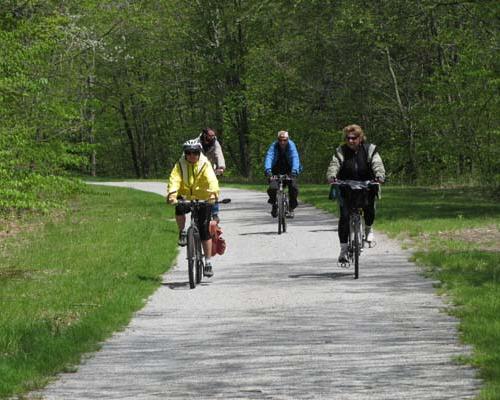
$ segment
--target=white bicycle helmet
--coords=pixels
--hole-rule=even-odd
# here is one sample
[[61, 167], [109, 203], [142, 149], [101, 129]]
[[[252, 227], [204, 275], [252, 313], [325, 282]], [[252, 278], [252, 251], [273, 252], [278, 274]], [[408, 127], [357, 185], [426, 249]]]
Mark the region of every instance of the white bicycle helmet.
[[193, 139], [186, 141], [183, 145], [183, 151], [196, 151], [201, 153], [202, 149], [202, 146], [198, 139]]

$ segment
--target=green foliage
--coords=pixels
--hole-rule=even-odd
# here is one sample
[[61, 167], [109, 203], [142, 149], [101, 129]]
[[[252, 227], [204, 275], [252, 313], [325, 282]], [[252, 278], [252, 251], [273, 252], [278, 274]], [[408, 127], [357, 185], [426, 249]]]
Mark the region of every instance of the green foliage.
[[26, 174], [22, 176], [19, 174], [15, 177], [9, 174], [7, 170], [0, 169], [0, 179], [2, 183], [0, 187], [0, 215], [9, 213], [14, 210], [19, 211], [25, 210], [26, 211], [47, 212], [54, 208], [59, 208], [64, 206], [66, 200], [76, 193], [83, 190], [83, 184], [79, 181], [58, 176], [46, 176], [35, 174]]
[[[422, 184], [449, 183], [482, 183], [500, 188], [498, 139], [499, 80], [498, 75], [498, 18], [500, 7], [496, 1], [462, 2], [384, 0], [380, 2], [279, 0], [271, 2], [212, 1], [194, 2], [188, 0], [119, 2], [94, 0], [59, 2], [44, 0], [25, 2], [10, 0], [0, 4], [0, 98], [2, 133], [23, 144], [18, 165], [38, 153], [54, 175], [65, 169], [82, 174], [145, 177], [164, 177], [179, 155], [180, 143], [197, 136], [202, 128], [209, 125], [218, 131], [227, 159], [229, 176], [261, 177], [263, 156], [279, 129], [288, 130], [299, 147], [304, 167], [303, 180], [322, 183], [331, 154], [341, 140], [340, 130], [347, 124], [358, 123], [365, 129], [369, 141], [376, 143], [393, 182]], [[10, 151], [2, 141], [0, 151]]]
[[0, 5], [0, 61], [0, 118], [2, 122], [0, 129], [0, 213], [16, 210], [27, 210], [46, 211], [55, 206], [61, 206], [66, 196], [71, 195], [82, 185], [64, 176], [67, 169], [82, 168], [86, 163], [87, 149], [75, 142], [74, 131], [77, 127], [77, 104], [68, 93], [72, 85], [63, 69], [61, 59], [66, 44], [61, 33], [68, 20], [66, 16], [53, 10], [51, 1], [24, 2], [10, 1]]

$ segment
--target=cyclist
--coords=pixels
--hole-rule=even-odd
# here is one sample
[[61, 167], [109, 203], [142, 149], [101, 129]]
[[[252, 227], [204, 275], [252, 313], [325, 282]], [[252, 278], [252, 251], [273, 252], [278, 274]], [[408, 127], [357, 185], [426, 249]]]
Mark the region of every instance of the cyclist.
[[[226, 168], [225, 161], [221, 146], [216, 136], [216, 133], [214, 129], [208, 127], [203, 129], [201, 134], [198, 136], [197, 140], [199, 140], [202, 146], [203, 154], [207, 157], [214, 169], [216, 175], [222, 175]], [[215, 221], [219, 222], [218, 212], [219, 212], [219, 204], [214, 204], [212, 208], [212, 217]]]
[[[190, 205], [182, 204], [178, 204], [178, 198], [184, 198], [187, 200], [195, 200], [215, 201], [219, 194], [219, 187], [217, 178], [211, 165], [207, 158], [202, 153], [202, 144], [197, 140], [189, 140], [183, 144], [183, 155], [176, 163], [170, 175], [168, 184], [167, 195], [167, 201], [171, 204], [176, 204], [175, 212], [176, 220], [179, 230], [179, 245], [184, 247], [187, 243], [186, 214], [190, 212]], [[211, 253], [212, 241], [209, 232], [209, 225], [211, 217], [211, 205], [208, 204], [200, 210], [198, 224], [199, 231], [205, 256], [205, 267], [204, 274], [208, 277], [213, 276], [211, 257]]]
[[[346, 126], [343, 130], [345, 143], [336, 149], [328, 168], [326, 176], [329, 183], [334, 183], [337, 179], [362, 181], [373, 180], [383, 184], [385, 177], [385, 169], [381, 158], [374, 144], [365, 143], [366, 138], [362, 129], [359, 125], [354, 124]], [[340, 248], [339, 262], [347, 262], [347, 252], [349, 229], [349, 210], [342, 198], [342, 193], [339, 193], [340, 214], [339, 218], [338, 231], [340, 242]], [[365, 240], [371, 243], [374, 239], [372, 228], [375, 217], [375, 199], [377, 195], [377, 191], [370, 191], [368, 199], [368, 206], [363, 209], [365, 222]]]
[[202, 145], [204, 155], [206, 156], [212, 165], [215, 171], [216, 175], [222, 175], [226, 167], [221, 145], [216, 136], [216, 132], [211, 128], [208, 127], [203, 129], [201, 134], [199, 135], [198, 139]]
[[273, 217], [277, 217], [277, 212], [276, 195], [278, 188], [278, 181], [270, 179], [272, 175], [285, 174], [290, 176], [291, 180], [285, 183], [288, 187], [289, 195], [289, 202], [290, 210], [288, 215], [289, 219], [294, 217], [294, 210], [298, 204], [297, 198], [299, 191], [297, 183], [297, 178], [302, 169], [299, 154], [295, 143], [290, 139], [288, 131], [278, 131], [277, 140], [272, 143], [268, 149], [265, 157], [264, 164], [265, 174], [269, 181], [269, 186], [267, 191], [269, 198], [268, 203], [272, 205], [271, 214]]

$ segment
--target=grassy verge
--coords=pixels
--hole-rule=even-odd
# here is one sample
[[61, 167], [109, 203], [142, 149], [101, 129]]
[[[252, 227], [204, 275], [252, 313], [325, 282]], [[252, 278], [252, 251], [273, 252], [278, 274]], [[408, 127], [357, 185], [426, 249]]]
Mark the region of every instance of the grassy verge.
[[99, 343], [128, 322], [133, 312], [141, 308], [147, 298], [161, 283], [161, 274], [169, 268], [177, 252], [175, 222], [166, 220], [173, 217], [161, 197], [153, 194], [117, 188], [91, 187], [72, 206], [71, 211], [52, 218], [41, 217], [33, 229], [16, 234], [14, 238], [3, 238], [0, 243], [3, 256], [0, 260], [0, 301], [2, 309], [0, 315], [0, 397], [4, 398], [42, 386], [56, 372], [72, 369], [79, 361], [82, 353], [98, 349]]
[[[461, 360], [478, 368], [485, 384], [478, 399], [500, 399], [500, 204], [497, 199], [482, 197], [474, 188], [446, 189], [395, 187], [383, 187], [382, 198], [377, 207], [376, 228], [408, 242], [414, 250], [414, 260], [422, 266], [425, 273], [441, 282], [440, 293], [447, 293], [455, 306], [452, 311], [460, 320], [460, 335], [464, 342], [473, 345], [474, 351], [472, 357]], [[336, 212], [337, 205], [327, 199], [327, 185], [302, 185], [300, 199], [331, 212]]]

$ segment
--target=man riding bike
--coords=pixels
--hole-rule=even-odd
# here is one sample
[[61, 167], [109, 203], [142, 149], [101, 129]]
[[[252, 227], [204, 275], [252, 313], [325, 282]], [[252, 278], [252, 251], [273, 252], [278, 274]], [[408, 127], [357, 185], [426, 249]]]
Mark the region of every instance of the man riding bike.
[[277, 218], [277, 212], [276, 195], [278, 188], [278, 181], [270, 179], [272, 175], [286, 175], [290, 176], [290, 180], [285, 183], [289, 191], [289, 203], [290, 209], [288, 217], [294, 218], [294, 210], [298, 204], [297, 198], [299, 191], [297, 183], [297, 178], [302, 169], [298, 151], [294, 142], [290, 139], [288, 131], [278, 131], [277, 140], [271, 144], [267, 151], [264, 162], [265, 175], [269, 180], [269, 186], [267, 191], [269, 198], [268, 203], [272, 205], [271, 215]]
[[[216, 132], [211, 128], [208, 127], [203, 129], [201, 133], [196, 140], [197, 140], [201, 143], [202, 147], [203, 154], [207, 157], [214, 169], [216, 175], [218, 176], [223, 174], [226, 168], [225, 161], [221, 146], [216, 136]], [[219, 211], [219, 204], [214, 204], [212, 208], [212, 218], [219, 223], [219, 219], [218, 215]]]
[[[176, 204], [175, 212], [176, 220], [179, 230], [179, 245], [184, 247], [187, 243], [187, 232], [185, 228], [186, 222], [186, 214], [190, 212], [190, 207], [185, 204], [178, 204], [178, 198], [183, 198], [187, 200], [198, 200], [211, 201], [215, 202], [219, 194], [219, 184], [211, 164], [206, 157], [202, 154], [202, 146], [198, 140], [189, 140], [183, 144], [183, 155], [176, 163], [170, 174], [167, 191], [167, 201], [171, 204]], [[198, 227], [205, 257], [205, 269], [204, 274], [208, 277], [213, 276], [211, 256], [212, 241], [209, 232], [209, 226], [211, 218], [211, 205], [207, 205], [200, 210], [198, 222]]]
[[221, 145], [216, 136], [216, 132], [211, 128], [204, 128], [198, 138], [202, 146], [203, 153], [208, 159], [214, 168], [216, 175], [222, 175], [226, 167]]
[[[327, 171], [326, 175], [328, 182], [333, 183], [338, 179], [343, 180], [351, 180], [362, 181], [373, 180], [383, 183], [385, 179], [385, 169], [381, 158], [374, 144], [365, 143], [366, 138], [364, 133], [359, 125], [353, 124], [345, 127], [343, 130], [346, 143], [337, 148], [333, 156]], [[340, 254], [338, 259], [340, 263], [347, 262], [349, 227], [349, 209], [340, 192], [339, 196], [340, 214], [338, 228], [338, 233], [340, 241]], [[372, 230], [372, 226], [375, 218], [375, 199], [377, 195], [377, 191], [370, 191], [368, 199], [368, 206], [363, 208], [365, 223], [365, 240], [370, 243], [374, 241], [374, 235]]]

